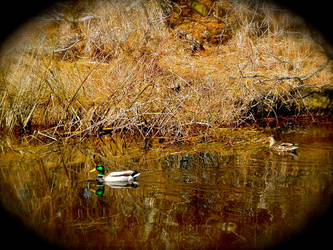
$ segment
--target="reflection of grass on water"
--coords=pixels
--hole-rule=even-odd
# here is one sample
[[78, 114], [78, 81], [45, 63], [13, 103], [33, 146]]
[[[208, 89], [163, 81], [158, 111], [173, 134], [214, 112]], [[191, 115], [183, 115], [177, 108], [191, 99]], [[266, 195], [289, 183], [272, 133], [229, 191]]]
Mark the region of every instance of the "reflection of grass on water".
[[[232, 148], [225, 147], [220, 144], [198, 145], [189, 151], [184, 146], [166, 151], [151, 151], [145, 152], [132, 148], [133, 155], [129, 152], [115, 153], [105, 135], [103, 143], [95, 139], [66, 147], [54, 145], [24, 149], [20, 153], [11, 151], [3, 155], [0, 170], [0, 194], [6, 208], [19, 216], [23, 222], [55, 242], [71, 246], [89, 248], [113, 246], [123, 247], [156, 248], [216, 247], [222, 244], [232, 247], [255, 246], [261, 237], [273, 235], [283, 238], [282, 230], [297, 230], [297, 223], [293, 229], [290, 223], [296, 222], [313, 209], [312, 205], [304, 208], [302, 204], [310, 202], [317, 206], [316, 193], [321, 191], [331, 180], [322, 179], [320, 170], [322, 166], [319, 161], [318, 166], [303, 168], [304, 162], [316, 159], [327, 161], [330, 155], [312, 153], [303, 155], [299, 165], [290, 155], [282, 157], [264, 150], [260, 144], [238, 145]], [[108, 171], [137, 168], [142, 173], [142, 185], [136, 189], [116, 189], [107, 188], [102, 198], [92, 194], [88, 199], [82, 195], [86, 180], [94, 180], [95, 176], [90, 176], [88, 171], [98, 162], [104, 162]], [[128, 243], [130, 238], [135, 238], [136, 242]], [[262, 159], [259, 163], [254, 159]], [[259, 237], [254, 240], [253, 235]], [[296, 209], [302, 207], [301, 211]]]
[[28, 23], [3, 45], [0, 68], [1, 72], [0, 87], [0, 126], [10, 130], [14, 128], [29, 130], [39, 126], [53, 128], [35, 136], [56, 139], [59, 133], [66, 136], [85, 136], [90, 133], [96, 134], [102, 130], [109, 132], [125, 130], [140, 135], [143, 139], [161, 137], [181, 140], [186, 140], [193, 135], [200, 133], [209, 134], [220, 126], [237, 126], [247, 121], [252, 121], [261, 116], [277, 116], [279, 112], [302, 113], [302, 86], [318, 89], [333, 77], [325, 62], [326, 57], [321, 48], [311, 39], [310, 32], [300, 19], [266, 4], [234, 1], [205, 1], [206, 6], [196, 1], [159, 1], [151, 0], [142, 2], [100, 1], [79, 1], [58, 5], [48, 12]]

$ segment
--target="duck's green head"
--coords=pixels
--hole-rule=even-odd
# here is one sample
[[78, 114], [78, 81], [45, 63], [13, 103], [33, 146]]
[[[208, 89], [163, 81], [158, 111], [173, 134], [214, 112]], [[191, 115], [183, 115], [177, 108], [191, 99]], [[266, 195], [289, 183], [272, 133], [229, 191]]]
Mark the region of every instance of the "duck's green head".
[[95, 166], [97, 167], [89, 171], [92, 172], [93, 172], [97, 170], [99, 173], [99, 175], [104, 175], [105, 171], [104, 166], [103, 164], [98, 164]]

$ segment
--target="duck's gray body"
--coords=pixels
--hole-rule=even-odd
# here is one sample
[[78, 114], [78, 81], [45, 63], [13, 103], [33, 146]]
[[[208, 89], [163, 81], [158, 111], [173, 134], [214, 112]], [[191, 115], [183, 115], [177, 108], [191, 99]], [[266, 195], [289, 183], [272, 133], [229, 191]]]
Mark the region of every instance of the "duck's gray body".
[[106, 176], [98, 174], [97, 179], [99, 182], [133, 182], [137, 179], [136, 178], [140, 176], [140, 175], [141, 174], [136, 171], [130, 170], [126, 170], [128, 171], [124, 171], [112, 172]]

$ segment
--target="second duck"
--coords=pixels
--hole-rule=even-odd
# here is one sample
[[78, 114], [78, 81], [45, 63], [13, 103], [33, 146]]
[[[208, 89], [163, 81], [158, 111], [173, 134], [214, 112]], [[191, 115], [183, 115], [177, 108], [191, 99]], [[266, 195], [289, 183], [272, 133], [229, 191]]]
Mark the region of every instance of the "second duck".
[[277, 151], [282, 152], [290, 152], [295, 153], [298, 148], [294, 143], [284, 142], [277, 142], [273, 136], [271, 136], [269, 137], [268, 138], [270, 142], [270, 143], [269, 147]]

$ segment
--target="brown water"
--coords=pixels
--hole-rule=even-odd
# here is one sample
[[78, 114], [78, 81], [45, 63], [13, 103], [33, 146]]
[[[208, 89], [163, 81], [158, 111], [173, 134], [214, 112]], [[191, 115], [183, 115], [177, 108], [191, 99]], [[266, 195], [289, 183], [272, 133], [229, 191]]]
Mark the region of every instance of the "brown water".
[[[0, 195], [2, 203], [7, 209], [20, 218], [25, 225], [52, 242], [61, 246], [100, 249], [112, 247], [123, 248], [149, 249], [218, 248], [251, 248], [271, 246], [287, 239], [306, 228], [310, 220], [323, 213], [331, 201], [333, 190], [333, 125], [323, 125], [319, 127], [300, 128], [280, 134], [282, 140], [299, 143], [298, 155], [272, 153], [260, 140], [253, 140], [246, 145], [240, 142], [232, 147], [226, 147], [218, 143], [209, 143], [196, 147], [181, 147], [170, 150], [154, 149], [147, 153], [138, 149], [120, 150], [108, 140], [87, 140], [82, 143], [68, 146], [50, 145], [35, 145], [28, 148], [23, 146], [2, 153], [0, 164]], [[97, 163], [104, 163], [107, 171], [135, 169], [141, 172], [137, 187], [117, 188], [98, 185], [95, 181], [95, 175], [88, 172]]]

